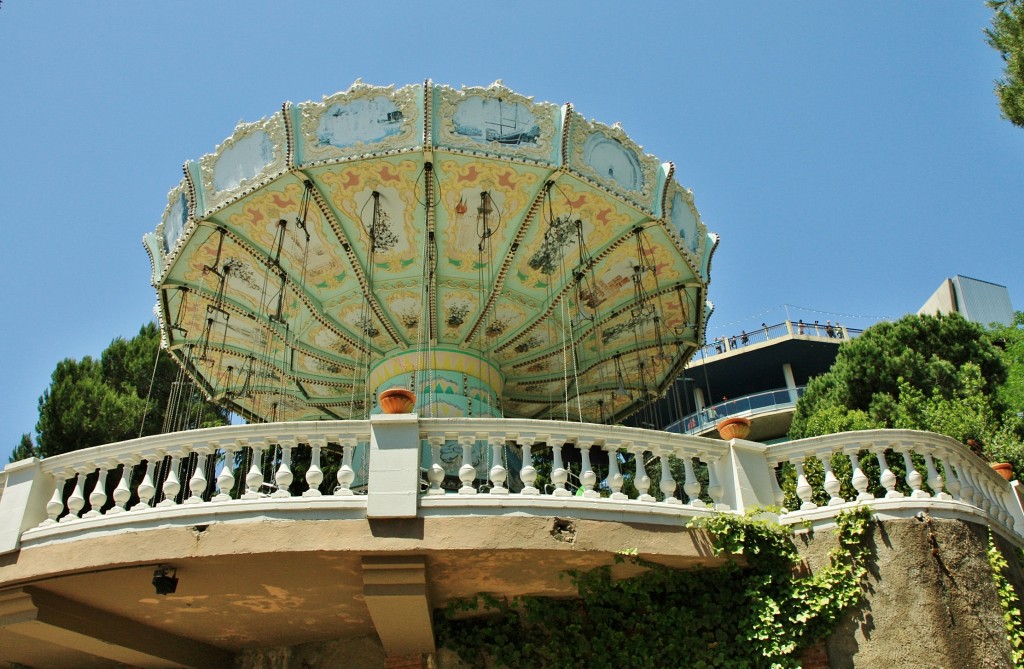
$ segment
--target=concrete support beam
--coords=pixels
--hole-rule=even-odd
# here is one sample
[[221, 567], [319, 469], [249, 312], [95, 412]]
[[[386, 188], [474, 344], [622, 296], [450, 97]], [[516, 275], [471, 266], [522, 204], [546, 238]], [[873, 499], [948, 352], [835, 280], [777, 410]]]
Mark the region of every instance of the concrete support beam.
[[367, 517], [371, 519], [378, 518], [413, 518], [417, 516], [420, 478], [419, 459], [420, 441], [419, 437], [418, 418], [416, 414], [382, 414], [372, 416], [368, 481]]
[[421, 556], [367, 556], [362, 558], [364, 599], [386, 654], [390, 656], [407, 656], [435, 652], [435, 643], [432, 628], [431, 610], [427, 595], [425, 559]]
[[798, 400], [798, 391], [791, 363], [784, 363], [782, 367], [787, 389], [788, 388], [790, 400], [795, 404]]
[[183, 638], [33, 587], [24, 587], [0, 592], [0, 628], [49, 644], [128, 665], [140, 667], [164, 667], [169, 664], [197, 669], [215, 669], [232, 666], [233, 657], [231, 653], [209, 645]]

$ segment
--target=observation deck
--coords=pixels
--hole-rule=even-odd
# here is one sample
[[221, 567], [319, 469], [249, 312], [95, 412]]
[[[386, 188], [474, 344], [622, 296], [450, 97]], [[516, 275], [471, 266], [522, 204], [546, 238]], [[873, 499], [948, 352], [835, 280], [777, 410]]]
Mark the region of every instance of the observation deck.
[[[707, 536], [685, 522], [713, 513], [739, 513], [778, 504], [780, 523], [827, 527], [841, 510], [867, 503], [879, 518], [908, 518], [923, 511], [934, 517], [960, 519], [987, 526], [1016, 546], [1024, 546], [1024, 517], [1017, 482], [1009, 483], [957, 441], [926, 432], [883, 430], [840, 434], [771, 445], [742, 440], [725, 441], [628, 427], [527, 419], [426, 418], [400, 413], [357, 421], [314, 421], [222, 427], [148, 437], [6, 466], [7, 485], [0, 500], [0, 661], [49, 666], [223, 667], [243, 649], [376, 636], [389, 655], [432, 651], [431, 612], [452, 599], [485, 591], [498, 595], [568, 595], [570, 586], [558, 577], [567, 570], [612, 564], [617, 553], [628, 547], [647, 559], [682, 568], [716, 564]], [[179, 579], [175, 593], [156, 595], [150, 579], [163, 567]]]
[[859, 336], [862, 330], [835, 325], [786, 321], [716, 339], [697, 350], [684, 373], [676, 380], [664, 399], [660, 401], [654, 413], [660, 416], [672, 416], [670, 420], [645, 419], [670, 431], [717, 438], [716, 422], [725, 417], [742, 416], [752, 420], [750, 439], [772, 442], [784, 437], [789, 429], [796, 403], [810, 378], [827, 371], [834, 361], [841, 344]]

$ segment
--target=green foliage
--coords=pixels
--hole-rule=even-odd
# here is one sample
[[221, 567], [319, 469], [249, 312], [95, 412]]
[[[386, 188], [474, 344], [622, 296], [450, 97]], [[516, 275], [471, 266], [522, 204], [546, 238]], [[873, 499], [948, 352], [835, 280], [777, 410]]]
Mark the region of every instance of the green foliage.
[[1008, 563], [995, 544], [993, 537], [990, 532], [989, 539], [988, 557], [994, 581], [1002, 604], [1007, 637], [1011, 647], [1011, 654], [1013, 665], [1016, 669], [1024, 669], [1024, 624], [1021, 620], [1021, 608], [1018, 596], [1005, 574], [1008, 569]]
[[36, 426], [39, 454], [46, 457], [138, 436], [138, 423], [145, 408], [145, 401], [137, 396], [120, 391], [104, 380], [100, 362], [87, 356], [80, 361], [68, 359], [59, 362], [52, 376], [50, 386], [39, 400], [39, 419]]
[[1000, 401], [1015, 415], [1024, 411], [1024, 312], [1019, 311], [1015, 313], [1013, 323], [1008, 326], [996, 326], [988, 334], [993, 343], [1000, 351], [1007, 369], [1007, 379], [999, 388], [998, 393]]
[[837, 520], [839, 541], [826, 566], [811, 576], [796, 576], [799, 557], [788, 530], [752, 516], [715, 515], [694, 524], [710, 533], [716, 553], [731, 558], [718, 569], [678, 570], [624, 555], [617, 556], [646, 568], [635, 578], [614, 580], [610, 566], [584, 573], [568, 572], [578, 593], [575, 598], [516, 597], [508, 601], [487, 595], [456, 601], [438, 613], [435, 627], [439, 643], [451, 649], [476, 667], [503, 666], [512, 669], [585, 666], [592, 669], [688, 667], [771, 668], [799, 667], [799, 653], [831, 632], [840, 616], [860, 602], [869, 549], [865, 540], [871, 517], [865, 508], [841, 514]]
[[1020, 0], [990, 0], [988, 4], [994, 11], [991, 27], [986, 32], [989, 44], [999, 52], [1005, 63], [1004, 78], [996, 82], [996, 90], [1003, 116], [1016, 125], [1024, 127], [1024, 2]]
[[1004, 384], [1020, 375], [1024, 389], [1024, 337], [1020, 329], [1010, 328], [988, 333], [956, 314], [948, 316], [908, 316], [893, 323], [880, 323], [842, 347], [830, 371], [809, 381], [807, 390], [797, 405], [789, 437], [799, 438], [852, 430], [879, 428], [921, 429], [948, 435], [964, 443], [975, 443], [989, 458], [1011, 462], [1017, 475], [1024, 475], [1024, 424], [1014, 407], [1015, 395], [1003, 391]]
[[19, 443], [12, 452], [9, 458], [9, 462], [13, 463], [24, 459], [36, 456], [37, 452], [36, 446], [33, 442], [30, 434], [24, 432]]
[[[128, 340], [117, 338], [103, 352], [99, 360], [86, 356], [81, 361], [69, 358], [59, 362], [51, 377], [50, 385], [39, 399], [39, 418], [36, 426], [37, 442], [31, 454], [46, 457], [94, 446], [162, 432], [177, 368], [169, 356], [161, 355], [154, 375], [154, 367], [160, 339], [156, 325], [151, 323], [142, 327], [138, 335]], [[189, 426], [212, 426], [226, 423], [226, 412], [193, 399], [183, 411], [191, 416]], [[153, 393], [147, 403], [152, 378]]]

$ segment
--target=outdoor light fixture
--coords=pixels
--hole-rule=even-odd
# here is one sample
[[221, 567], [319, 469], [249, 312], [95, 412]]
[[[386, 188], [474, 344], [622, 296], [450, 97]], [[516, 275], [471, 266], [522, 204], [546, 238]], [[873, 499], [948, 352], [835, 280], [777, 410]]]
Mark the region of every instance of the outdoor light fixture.
[[160, 565], [154, 572], [152, 583], [158, 595], [166, 595], [175, 593], [178, 582], [176, 575], [176, 570], [164, 565]]

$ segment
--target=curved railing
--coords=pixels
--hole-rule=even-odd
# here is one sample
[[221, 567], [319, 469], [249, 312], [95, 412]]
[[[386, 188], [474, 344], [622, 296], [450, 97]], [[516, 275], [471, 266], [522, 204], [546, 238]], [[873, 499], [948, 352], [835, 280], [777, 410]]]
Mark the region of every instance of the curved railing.
[[749, 417], [764, 413], [794, 408], [797, 401], [803, 394], [807, 386], [799, 386], [792, 389], [782, 388], [758, 392], [717, 403], [700, 411], [694, 412], [666, 426], [666, 431], [693, 435], [708, 431], [713, 428], [718, 421], [728, 417], [739, 415]]
[[749, 346], [795, 335], [836, 342], [841, 342], [859, 336], [863, 330], [836, 325], [787, 321], [771, 325], [766, 324], [749, 332], [745, 330], [727, 337], [723, 336], [713, 338], [711, 342], [699, 349], [692, 361], [695, 363], [707, 358], [742, 349]]
[[[219, 427], [143, 438], [6, 466], [8, 483], [0, 500], [0, 553], [55, 539], [66, 540], [122, 527], [148, 528], [168, 523], [190, 524], [263, 518], [271, 510], [276, 516], [360, 518], [464, 514], [534, 513], [626, 521], [671, 522], [716, 511], [736, 513], [774, 505], [782, 507], [781, 522], [827, 521], [848, 505], [869, 503], [881, 513], [905, 515], [924, 510], [985, 523], [1024, 546], [1024, 517], [1016, 486], [1000, 478], [986, 463], [953, 439], [925, 432], [884, 430], [844, 433], [768, 446], [743, 440], [724, 441], [629, 427], [521, 419], [477, 418], [422, 419], [407, 415], [375, 417], [367, 421], [323, 421]], [[327, 481], [323, 458], [329, 451], [336, 473]], [[292, 469], [302, 459], [302, 487]]]

